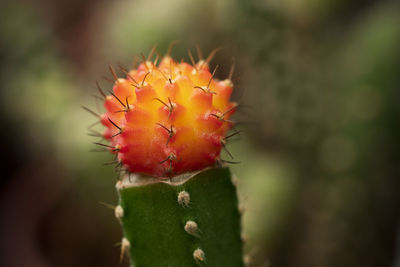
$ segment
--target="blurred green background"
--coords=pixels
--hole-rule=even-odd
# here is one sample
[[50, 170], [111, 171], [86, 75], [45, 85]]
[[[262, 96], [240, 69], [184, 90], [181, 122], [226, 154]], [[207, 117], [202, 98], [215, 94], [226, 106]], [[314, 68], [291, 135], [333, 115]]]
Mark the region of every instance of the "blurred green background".
[[189, 60], [186, 51], [200, 45], [205, 55], [217, 47], [223, 47], [211, 64], [220, 66], [216, 76], [222, 79], [228, 75], [232, 62], [236, 61], [234, 100], [246, 105], [235, 117], [244, 133], [228, 147], [240, 164], [231, 167], [239, 179], [238, 190], [244, 212], [243, 229], [247, 237], [245, 251], [251, 267], [400, 266], [400, 165], [399, 161], [400, 57], [400, 5], [398, 1], [382, 0], [204, 0], [200, 1], [90, 0], [30, 0], [0, 2], [0, 105], [2, 161], [0, 208], [0, 266], [13, 267], [66, 266], [129, 266], [126, 260], [119, 265], [120, 227], [111, 210], [100, 202], [115, 204], [117, 197], [114, 187], [117, 175], [111, 166], [102, 166], [113, 157], [104, 153], [89, 153], [96, 139], [86, 135], [88, 126], [96, 119], [81, 109], [82, 104], [101, 111], [101, 103], [94, 99], [96, 79], [105, 90], [111, 88], [108, 64], [130, 67], [135, 55], [146, 54], [157, 43], [159, 53], [164, 54], [172, 40], [180, 41], [173, 51], [174, 58]]

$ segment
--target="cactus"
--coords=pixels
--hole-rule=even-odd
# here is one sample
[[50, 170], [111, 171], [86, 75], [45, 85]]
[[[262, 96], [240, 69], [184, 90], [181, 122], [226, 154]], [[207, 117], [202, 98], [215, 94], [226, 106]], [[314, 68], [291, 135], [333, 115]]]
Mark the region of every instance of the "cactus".
[[124, 210], [117, 215], [123, 226], [124, 232], [133, 266], [183, 266], [187, 267], [200, 265], [213, 266], [243, 266], [241, 252], [240, 226], [239, 221], [240, 217], [237, 207], [237, 199], [228, 168], [213, 168], [192, 175], [188, 177], [177, 177], [167, 182], [153, 181], [149, 183], [143, 178], [129, 183], [129, 176], [116, 184], [120, 197], [120, 202], [116, 209]]
[[201, 59], [196, 64], [189, 53], [193, 65], [175, 61], [167, 54], [158, 65], [156, 60], [150, 61], [155, 50], [134, 70], [121, 69], [127, 78], [119, 78], [111, 66], [110, 70], [115, 79], [112, 92], [107, 96], [99, 86], [100, 92], [104, 98], [105, 113], [99, 116], [103, 125], [107, 127], [103, 136], [110, 144], [96, 143], [106, 148], [115, 155], [115, 163], [127, 173], [119, 179], [116, 186], [120, 197], [119, 205], [115, 208], [115, 216], [120, 220], [123, 230], [121, 257], [129, 250], [132, 266], [243, 266], [242, 253], [242, 242], [240, 236], [240, 219], [235, 188], [232, 183], [230, 173], [220, 155], [229, 137], [236, 135], [238, 131], [228, 135], [234, 124], [230, 119], [238, 104], [229, 101], [233, 85], [230, 79], [220, 81], [214, 78], [217, 68], [210, 72], [209, 64], [214, 52], [206, 59]]

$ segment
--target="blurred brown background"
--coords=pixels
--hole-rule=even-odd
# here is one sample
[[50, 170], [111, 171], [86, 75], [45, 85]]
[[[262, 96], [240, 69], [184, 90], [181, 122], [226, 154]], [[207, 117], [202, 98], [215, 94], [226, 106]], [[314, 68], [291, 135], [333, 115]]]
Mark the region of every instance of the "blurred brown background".
[[10, 267], [73, 266], [129, 266], [126, 261], [120, 265], [118, 244], [122, 233], [112, 211], [100, 202], [115, 204], [117, 200], [114, 185], [117, 175], [110, 166], [103, 166], [112, 156], [101, 153], [90, 153], [95, 139], [86, 135], [86, 128], [96, 119], [79, 108], [82, 104], [95, 109], [102, 106], [91, 95], [95, 93], [95, 80], [99, 81], [103, 88], [111, 89], [107, 64], [131, 66], [134, 55], [145, 54], [157, 43], [159, 53], [164, 54], [172, 40], [180, 41], [173, 51], [174, 58], [188, 60], [187, 49], [194, 51], [197, 43], [206, 54], [216, 47], [223, 46], [212, 63], [220, 66], [217, 77], [227, 77], [232, 61], [236, 61], [234, 100], [246, 105], [236, 117], [245, 133], [228, 147], [240, 164], [232, 167], [239, 179], [239, 195], [244, 207], [243, 228], [248, 237], [245, 249], [253, 267], [305, 267], [400, 266], [400, 173], [399, 169], [400, 49], [400, 5], [398, 1], [382, 0], [251, 0], [155, 1], [136, 0], [96, 1], [3, 0], [0, 5], [0, 100], [2, 165], [0, 204], [0, 266]]

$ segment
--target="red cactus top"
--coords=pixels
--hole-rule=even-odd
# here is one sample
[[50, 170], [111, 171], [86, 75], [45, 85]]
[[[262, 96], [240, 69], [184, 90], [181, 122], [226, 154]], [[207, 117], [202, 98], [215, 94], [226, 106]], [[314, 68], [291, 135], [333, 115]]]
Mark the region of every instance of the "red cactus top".
[[114, 84], [112, 94], [107, 96], [104, 103], [106, 111], [101, 117], [101, 121], [107, 128], [104, 133], [104, 137], [110, 141], [111, 151], [117, 153], [118, 159], [129, 172], [136, 173], [141, 173], [157, 177], [169, 177], [173, 175], [199, 170], [212, 165], [219, 159], [221, 150], [225, 143], [224, 137], [233, 125], [229, 119], [236, 109], [236, 103], [229, 101], [232, 91], [232, 83], [229, 79], [220, 81], [214, 78], [206, 62], [201, 61], [193, 66], [184, 62], [178, 63], [166, 55], [158, 66], [152, 62], [148, 61], [141, 63], [138, 68], [125, 73], [127, 78], [118, 78]]

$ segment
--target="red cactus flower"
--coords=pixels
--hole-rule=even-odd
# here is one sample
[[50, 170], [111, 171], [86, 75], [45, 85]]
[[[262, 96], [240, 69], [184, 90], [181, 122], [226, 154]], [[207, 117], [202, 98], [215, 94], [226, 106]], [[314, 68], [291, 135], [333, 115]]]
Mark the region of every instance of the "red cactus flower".
[[111, 95], [106, 96], [104, 105], [107, 111], [101, 116], [101, 121], [107, 128], [104, 133], [104, 137], [110, 142], [110, 150], [117, 155], [118, 159], [129, 172], [146, 174], [157, 177], [165, 177], [198, 170], [215, 164], [220, 156], [221, 150], [225, 144], [225, 136], [234, 124], [229, 120], [236, 108], [236, 103], [230, 102], [233, 83], [228, 79], [220, 81], [214, 78], [215, 71], [211, 74], [207, 63], [203, 60], [193, 65], [183, 62], [178, 63], [169, 56], [165, 56], [158, 65], [150, 61], [146, 61], [139, 65], [137, 69], [126, 71], [126, 78], [118, 78], [112, 70], [116, 79]]

